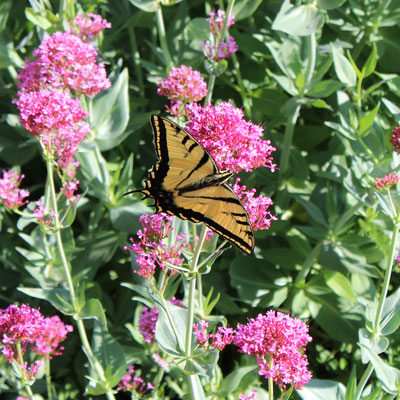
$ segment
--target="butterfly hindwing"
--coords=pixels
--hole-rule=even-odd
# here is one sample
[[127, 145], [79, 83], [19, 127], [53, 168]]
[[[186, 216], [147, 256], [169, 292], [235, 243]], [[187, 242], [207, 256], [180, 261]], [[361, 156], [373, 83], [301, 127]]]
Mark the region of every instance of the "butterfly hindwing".
[[155, 148], [159, 160], [153, 167], [146, 182], [146, 188], [140, 191], [146, 196], [154, 199], [156, 212], [165, 212], [196, 223], [201, 222], [240, 248], [243, 252], [250, 254], [254, 248], [254, 237], [247, 213], [237, 196], [229, 186], [224, 183], [233, 175], [229, 172], [220, 172], [215, 162], [202, 145], [198, 142], [186, 131], [170, 120], [157, 116], [151, 116], [151, 122], [155, 137]]

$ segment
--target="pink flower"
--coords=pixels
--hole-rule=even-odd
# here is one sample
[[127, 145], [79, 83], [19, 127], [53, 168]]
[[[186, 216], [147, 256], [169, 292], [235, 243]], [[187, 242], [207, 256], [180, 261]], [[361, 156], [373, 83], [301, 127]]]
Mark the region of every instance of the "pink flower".
[[24, 370], [26, 374], [26, 378], [30, 380], [36, 377], [41, 367], [42, 367], [46, 364], [41, 360], [37, 360], [32, 363], [28, 365], [27, 361], [26, 363], [25, 361], [23, 365], [20, 365], [20, 368]]
[[278, 219], [278, 218], [269, 211], [268, 212], [268, 208], [273, 205], [273, 201], [269, 198], [261, 195], [257, 197], [254, 196], [256, 191], [254, 188], [249, 191], [246, 191], [246, 186], [239, 186], [240, 178], [237, 178], [235, 183], [232, 187], [233, 191], [237, 194], [249, 216], [250, 222], [254, 231], [259, 230], [266, 230], [270, 228], [271, 222]]
[[15, 345], [17, 342], [21, 343], [22, 351], [24, 353], [28, 344], [34, 342], [40, 335], [45, 325], [44, 318], [42, 314], [38, 310], [23, 304], [21, 306], [11, 305], [6, 309], [0, 309], [0, 340], [4, 347], [1, 352], [7, 359], [11, 363], [17, 354], [17, 351]]
[[257, 395], [257, 391], [252, 389], [250, 397], [249, 395], [239, 394], [238, 398], [240, 399], [238, 400], [258, 400]]
[[62, 183], [63, 187], [60, 189], [68, 200], [69, 200], [70, 204], [75, 204], [78, 199], [79, 199], [80, 195], [76, 195], [74, 198], [74, 193], [78, 188], [79, 180], [73, 180], [71, 181], [63, 181]]
[[41, 200], [37, 200], [35, 204], [37, 205], [37, 208], [33, 210], [33, 213], [36, 217], [39, 222], [43, 222], [45, 225], [49, 227], [55, 215], [55, 213], [52, 209], [49, 213], [47, 207], [43, 207], [43, 203]]
[[124, 375], [117, 387], [117, 390], [127, 391], [141, 395], [145, 393], [149, 390], [155, 389], [151, 383], [145, 383], [141, 377], [136, 376], [136, 372], [133, 366], [128, 366], [128, 374]]
[[61, 168], [68, 168], [69, 164], [74, 163], [73, 157], [78, 148], [79, 144], [83, 141], [90, 132], [89, 125], [83, 121], [89, 114], [81, 108], [81, 104], [79, 99], [73, 99], [69, 92], [60, 90], [48, 90], [46, 89], [35, 92], [20, 92], [18, 99], [14, 101], [17, 105], [20, 115], [20, 120], [22, 125], [26, 130], [39, 138], [45, 151], [54, 157]]
[[166, 274], [172, 275], [177, 272], [167, 266], [174, 265], [179, 266], [183, 261], [181, 254], [181, 249], [187, 245], [183, 240], [184, 236], [181, 234], [176, 235], [176, 244], [172, 246], [165, 244], [163, 239], [168, 237], [173, 228], [171, 224], [173, 217], [160, 213], [161, 214], [143, 215], [138, 220], [142, 223], [144, 230], [136, 232], [140, 242], [135, 242], [133, 238], [129, 238], [133, 245], [123, 248], [136, 254], [135, 262], [140, 266], [139, 270], [134, 272], [147, 279], [151, 279], [155, 272], [157, 265]]
[[206, 108], [194, 103], [192, 103], [186, 106], [190, 122], [187, 125], [189, 133], [203, 145], [214, 159], [221, 170], [227, 170], [237, 173], [242, 170], [249, 172], [258, 167], [263, 166], [270, 168], [273, 172], [276, 166], [273, 162], [271, 155], [276, 149], [272, 146], [270, 140], [262, 140], [262, 136], [263, 128], [243, 119], [243, 110], [236, 108], [229, 102], [221, 102], [216, 107], [208, 103]]
[[393, 172], [386, 175], [382, 178], [375, 178], [375, 188], [378, 190], [384, 190], [384, 189], [388, 190], [399, 182], [400, 177], [396, 175], [396, 171], [393, 171]]
[[46, 37], [37, 49], [32, 53], [37, 58], [32, 61], [26, 60], [24, 69], [19, 70], [18, 80], [19, 82], [18, 87], [23, 91], [37, 91], [41, 89], [67, 89], [74, 90], [79, 94], [84, 94], [90, 97], [95, 95], [101, 91], [110, 87], [111, 84], [106, 75], [104, 64], [96, 62], [97, 52], [92, 45], [83, 41], [77, 36], [70, 33], [62, 32], [57, 31], [51, 36]]
[[[92, 38], [96, 36], [103, 30], [107, 28], [111, 28], [111, 23], [104, 19], [99, 15], [91, 13], [88, 13], [86, 18], [81, 14], [79, 14], [75, 17], [71, 26], [73, 27], [75, 26], [76, 33], [83, 41], [87, 41]], [[75, 33], [73, 30], [71, 33]]]
[[61, 355], [64, 348], [59, 346], [60, 342], [64, 341], [66, 338], [68, 333], [73, 331], [73, 326], [64, 324], [57, 315], [56, 316], [45, 318], [43, 327], [40, 334], [36, 339], [34, 345], [31, 350], [36, 353], [43, 356], [47, 356], [51, 359], [53, 355]]
[[268, 378], [272, 378], [281, 388], [285, 388], [287, 384], [294, 385], [294, 389], [299, 389], [311, 379], [311, 372], [307, 370], [308, 363], [306, 355], [304, 353], [306, 343], [312, 340], [308, 333], [308, 326], [303, 322], [296, 318], [292, 318], [288, 315], [280, 312], [268, 311], [265, 315], [259, 314], [257, 318], [251, 318], [246, 325], [238, 324], [236, 329], [237, 333], [233, 343], [239, 347], [240, 351], [249, 355], [255, 355], [260, 369], [259, 374]]
[[[145, 342], [150, 343], [155, 343], [155, 331], [156, 325], [158, 318], [159, 312], [157, 307], [149, 308], [144, 306], [138, 322], [139, 326], [138, 330], [143, 336]], [[170, 303], [183, 308], [183, 302], [173, 297], [169, 299]]]
[[396, 256], [395, 261], [398, 263], [400, 263], [400, 253]]
[[400, 126], [398, 126], [392, 131], [392, 135], [390, 141], [390, 142], [393, 146], [393, 147], [396, 152], [396, 153], [400, 153]]
[[207, 333], [206, 329], [208, 328], [208, 323], [204, 320], [200, 320], [200, 324], [193, 324], [193, 333], [197, 338], [197, 343], [202, 347], [208, 345], [208, 342], [211, 336], [211, 335]]
[[2, 173], [3, 176], [0, 180], [0, 204], [5, 204], [8, 208], [13, 209], [17, 209], [28, 201], [23, 199], [29, 196], [29, 192], [23, 189], [19, 189], [20, 183], [24, 177], [23, 173], [20, 177], [17, 171], [9, 171], [3, 170]]
[[191, 102], [196, 102], [201, 100], [207, 95], [207, 87], [206, 83], [198, 71], [184, 65], [179, 68], [173, 68], [168, 74], [168, 78], [161, 78], [159, 84], [157, 91], [158, 94], [168, 97], [171, 101], [171, 107], [167, 106], [167, 111], [177, 117], [185, 114], [185, 104]]
[[[219, 62], [223, 59], [229, 57], [239, 49], [233, 37], [228, 35], [226, 43], [223, 39], [225, 39], [222, 37], [224, 28], [225, 12], [221, 10], [218, 10], [216, 15], [215, 12], [210, 12], [210, 16], [207, 20], [210, 26], [211, 38], [209, 41], [201, 43], [203, 49], [203, 53], [205, 57], [209, 59], [214, 61]], [[235, 17], [233, 14], [229, 14], [227, 24], [227, 28], [228, 28], [235, 23], [233, 21]]]

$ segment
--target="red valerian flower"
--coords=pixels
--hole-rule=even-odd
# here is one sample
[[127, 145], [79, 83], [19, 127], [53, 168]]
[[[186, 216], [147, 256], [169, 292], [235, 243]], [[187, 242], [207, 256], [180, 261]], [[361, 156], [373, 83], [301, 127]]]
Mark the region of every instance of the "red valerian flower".
[[0, 178], [0, 204], [4, 204], [10, 209], [16, 209], [28, 202], [24, 199], [30, 195], [29, 191], [19, 188], [21, 182], [24, 177], [23, 173], [20, 177], [17, 171], [10, 171], [2, 170], [2, 178]]
[[243, 170], [249, 172], [258, 167], [263, 166], [270, 168], [273, 173], [276, 166], [271, 155], [276, 149], [272, 146], [270, 141], [262, 139], [263, 128], [243, 119], [243, 111], [235, 107], [229, 102], [221, 102], [216, 106], [212, 106], [209, 102], [205, 108], [195, 103], [188, 104], [186, 108], [189, 121], [187, 125], [188, 132], [206, 148], [214, 159], [221, 170], [227, 170], [237, 173]]
[[85, 42], [95, 37], [102, 31], [107, 28], [111, 28], [111, 23], [104, 19], [99, 15], [91, 13], [88, 13], [86, 17], [81, 14], [79, 14], [75, 17], [71, 26], [75, 28], [72, 32], [80, 37]]
[[295, 389], [299, 389], [311, 380], [311, 372], [307, 369], [308, 363], [306, 355], [304, 353], [306, 343], [311, 341], [312, 339], [308, 332], [308, 326], [303, 322], [296, 318], [292, 318], [288, 315], [281, 312], [269, 311], [264, 315], [260, 313], [257, 318], [251, 318], [246, 325], [238, 324], [236, 329], [237, 333], [233, 342], [233, 344], [239, 347], [239, 351], [251, 355], [255, 355], [260, 369], [259, 374], [268, 378], [272, 378], [281, 388], [285, 388], [287, 384], [293, 385]]
[[107, 77], [105, 67], [103, 63], [97, 63], [96, 58], [98, 54], [96, 50], [92, 44], [84, 42], [80, 37], [70, 33], [57, 31], [51, 36], [46, 37], [37, 49], [32, 54], [37, 58], [32, 61], [26, 60], [24, 68], [20, 70], [17, 78], [18, 82], [18, 86], [21, 91], [37, 91], [41, 89], [65, 89], [74, 90], [79, 94], [84, 94], [91, 97], [110, 87], [111, 83]]
[[[210, 16], [207, 20], [210, 26], [211, 39], [206, 42], [202, 42], [203, 52], [204, 56], [209, 59], [218, 62], [225, 58], [229, 57], [238, 50], [237, 44], [232, 36], [228, 36], [225, 43], [222, 36], [224, 28], [225, 12], [219, 9], [216, 14], [215, 12], [210, 12]], [[233, 14], [229, 14], [226, 26], [228, 28], [233, 25], [235, 16]]]
[[132, 365], [128, 367], [128, 374], [124, 375], [117, 387], [117, 390], [127, 391], [141, 395], [145, 393], [149, 390], [155, 389], [151, 383], [145, 383], [142, 377], [136, 376], [136, 371]]
[[386, 175], [382, 178], [375, 178], [375, 188], [378, 190], [382, 190], [386, 189], [388, 190], [399, 182], [400, 177], [396, 175], [396, 171], [393, 171], [393, 172]]
[[393, 146], [393, 147], [396, 152], [396, 153], [400, 153], [400, 126], [398, 126], [392, 131], [392, 135], [390, 141], [390, 142]]
[[186, 246], [183, 233], [176, 235], [176, 244], [172, 246], [166, 244], [163, 239], [168, 237], [173, 228], [171, 223], [174, 218], [163, 213], [160, 214], [142, 215], [139, 219], [144, 229], [136, 232], [140, 242], [135, 242], [134, 238], [129, 238], [133, 245], [124, 247], [125, 250], [129, 250], [136, 254], [136, 263], [140, 266], [139, 270], [134, 272], [146, 279], [151, 279], [155, 272], [157, 265], [165, 273], [172, 275], [177, 272], [169, 267], [169, 265], [178, 266], [183, 263], [183, 257], [181, 257], [181, 249]]

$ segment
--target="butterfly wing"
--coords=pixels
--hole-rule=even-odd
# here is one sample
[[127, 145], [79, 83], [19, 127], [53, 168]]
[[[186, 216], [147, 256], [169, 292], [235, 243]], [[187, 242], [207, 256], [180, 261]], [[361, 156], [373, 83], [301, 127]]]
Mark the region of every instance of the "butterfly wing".
[[157, 116], [151, 116], [151, 122], [155, 137], [155, 147], [159, 160], [153, 167], [146, 182], [146, 186], [141, 192], [154, 199], [156, 212], [165, 212], [196, 223], [203, 222], [211, 229], [233, 243], [249, 255], [254, 249], [254, 236], [248, 216], [238, 197], [225, 183], [232, 174], [228, 172], [220, 172], [215, 162], [202, 145], [198, 142], [183, 129], [170, 120]]

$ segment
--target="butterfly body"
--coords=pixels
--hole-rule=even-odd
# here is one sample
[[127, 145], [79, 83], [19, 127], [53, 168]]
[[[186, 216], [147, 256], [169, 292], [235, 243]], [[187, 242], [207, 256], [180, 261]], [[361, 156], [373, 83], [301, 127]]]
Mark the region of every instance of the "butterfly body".
[[155, 148], [159, 161], [153, 166], [145, 183], [145, 188], [137, 191], [154, 200], [154, 206], [157, 213], [162, 212], [196, 223], [203, 222], [211, 229], [232, 242], [248, 255], [254, 250], [254, 236], [248, 216], [236, 194], [226, 183], [233, 173], [227, 171], [220, 171], [212, 157], [208, 153], [189, 133], [170, 120], [157, 116], [151, 116], [151, 122], [155, 137]]

